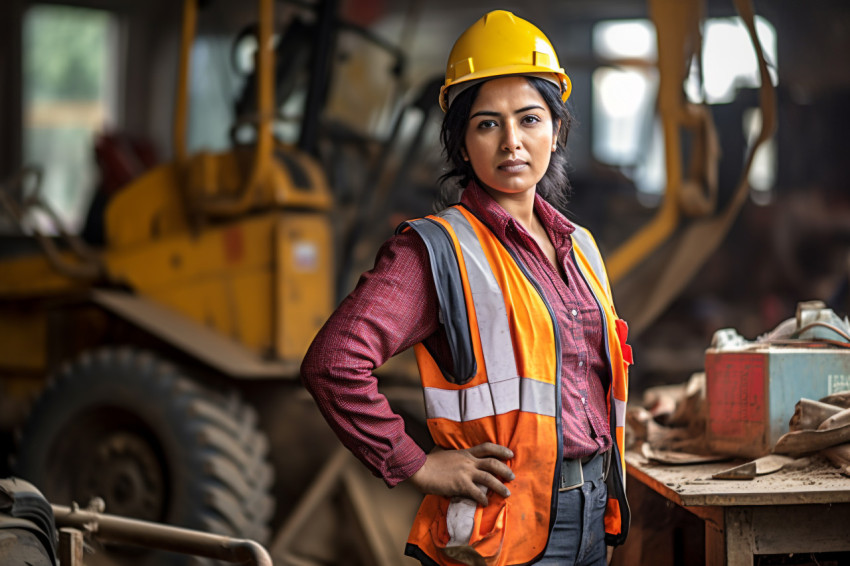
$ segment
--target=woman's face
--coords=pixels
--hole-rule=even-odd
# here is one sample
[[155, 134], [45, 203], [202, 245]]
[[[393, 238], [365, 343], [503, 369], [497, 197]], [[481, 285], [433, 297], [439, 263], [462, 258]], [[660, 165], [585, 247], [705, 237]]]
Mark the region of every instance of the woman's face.
[[506, 194], [520, 194], [534, 189], [547, 170], [557, 136], [553, 128], [551, 112], [539, 92], [524, 77], [504, 77], [485, 82], [481, 87], [471, 109], [465, 136], [464, 158], [469, 161], [477, 177], [487, 188]]

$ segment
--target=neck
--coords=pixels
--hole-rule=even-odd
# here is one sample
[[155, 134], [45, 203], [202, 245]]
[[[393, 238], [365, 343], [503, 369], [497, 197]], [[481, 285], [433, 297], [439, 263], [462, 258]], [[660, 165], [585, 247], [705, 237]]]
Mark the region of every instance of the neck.
[[492, 189], [481, 184], [481, 186], [496, 202], [529, 232], [533, 231], [535, 218], [534, 211], [534, 206], [536, 190], [533, 188], [520, 193], [506, 193]]

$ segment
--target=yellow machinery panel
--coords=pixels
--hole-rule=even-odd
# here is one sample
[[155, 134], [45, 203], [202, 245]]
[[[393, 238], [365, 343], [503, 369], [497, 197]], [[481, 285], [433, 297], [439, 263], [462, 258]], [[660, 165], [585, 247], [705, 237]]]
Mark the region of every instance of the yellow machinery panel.
[[[84, 290], [89, 286], [84, 282], [70, 278], [55, 270], [44, 254], [17, 257], [0, 261], [0, 298], [7, 299], [64, 295], [72, 292]], [[72, 263], [73, 257], [69, 254], [61, 255]]]
[[146, 244], [152, 239], [185, 232], [188, 228], [186, 210], [181, 195], [179, 167], [175, 164], [166, 164], [152, 169], [121, 190], [110, 202], [105, 219], [105, 225], [109, 248], [121, 248], [141, 244]]
[[332, 286], [331, 229], [325, 214], [281, 211], [267, 213], [229, 224], [208, 228], [196, 235], [184, 233], [160, 239], [143, 246], [132, 246], [108, 252], [105, 261], [111, 279], [125, 283], [139, 293], [243, 344], [260, 356], [296, 361], [304, 354], [312, 338], [332, 310]]
[[39, 372], [45, 370], [47, 363], [47, 313], [41, 309], [30, 309], [14, 303], [5, 303], [0, 306], [0, 353], [0, 367], [7, 371]]
[[301, 358], [316, 334], [333, 309], [333, 277], [327, 276], [334, 272], [333, 266], [331, 232], [327, 216], [320, 214], [292, 213], [281, 215], [276, 227], [276, 263], [277, 269], [274, 292], [277, 321], [275, 331], [275, 348], [278, 356], [286, 360]]

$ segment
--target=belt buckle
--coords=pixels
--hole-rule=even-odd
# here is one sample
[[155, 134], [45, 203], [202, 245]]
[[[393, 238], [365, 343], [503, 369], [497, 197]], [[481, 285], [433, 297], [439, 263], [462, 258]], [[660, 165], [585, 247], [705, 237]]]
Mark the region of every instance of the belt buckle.
[[[562, 467], [559, 492], [566, 492], [581, 487], [584, 482], [583, 465], [580, 459], [573, 460], [566, 460], [562, 462]], [[567, 464], [571, 469], [566, 471], [562, 468]], [[573, 468], [578, 467], [578, 473], [576, 474]], [[573, 483], [566, 483], [570, 481], [571, 479]]]

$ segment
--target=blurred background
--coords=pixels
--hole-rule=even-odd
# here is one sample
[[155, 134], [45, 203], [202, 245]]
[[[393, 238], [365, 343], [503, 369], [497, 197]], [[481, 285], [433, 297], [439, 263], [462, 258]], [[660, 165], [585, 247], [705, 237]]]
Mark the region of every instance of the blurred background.
[[[575, 118], [568, 142], [572, 194], [568, 217], [593, 231], [608, 261], [620, 314], [631, 322], [636, 363], [631, 371], [631, 393], [636, 399], [649, 386], [682, 382], [701, 367], [714, 331], [731, 326], [751, 340], [793, 315], [798, 301], [820, 298], [843, 317], [850, 306], [850, 189], [847, 185], [850, 120], [850, 4], [842, 0], [756, 0], [754, 25], [763, 53], [762, 66], [733, 0], [698, 2], [627, 0], [488, 2], [354, 0], [254, 2], [249, 1], [83, 0], [48, 2], [6, 0], [0, 7], [0, 179], [5, 197], [0, 223], [0, 388], [2, 474], [40, 469], [42, 489], [59, 499], [128, 484], [127, 506], [108, 509], [210, 529], [202, 510], [179, 516], [171, 509], [180, 484], [163, 430], [183, 421], [146, 421], [144, 402], [129, 410], [101, 399], [96, 405], [71, 385], [76, 378], [91, 391], [131, 367], [148, 367], [133, 357], [149, 353], [204, 392], [197, 394], [212, 406], [260, 415], [229, 420], [271, 439], [255, 458], [270, 461], [278, 480], [256, 480], [257, 491], [275, 491], [277, 506], [249, 520], [266, 526], [250, 532], [267, 540], [285, 521], [336, 445], [297, 387], [298, 359], [330, 310], [370, 266], [378, 247], [400, 221], [430, 213], [444, 166], [437, 138], [442, 117], [436, 96], [454, 39], [487, 10], [506, 9], [538, 25], [554, 44], [574, 88], [568, 104]], [[387, 390], [421, 439], [420, 400], [410, 392], [411, 359], [387, 369]], [[65, 480], [81, 460], [100, 463], [96, 478]], [[81, 443], [65, 459], [52, 457], [65, 434]], [[103, 421], [128, 433], [121, 443], [100, 432]], [[52, 398], [44, 376], [66, 376]], [[130, 396], [164, 395], [141, 385]], [[133, 499], [144, 490], [155, 494], [153, 502]], [[264, 40], [274, 61], [257, 54]], [[236, 460], [254, 470], [251, 454]], [[281, 469], [299, 469], [282, 482]], [[756, 145], [765, 122], [773, 126]], [[74, 429], [82, 413], [91, 421]]]

